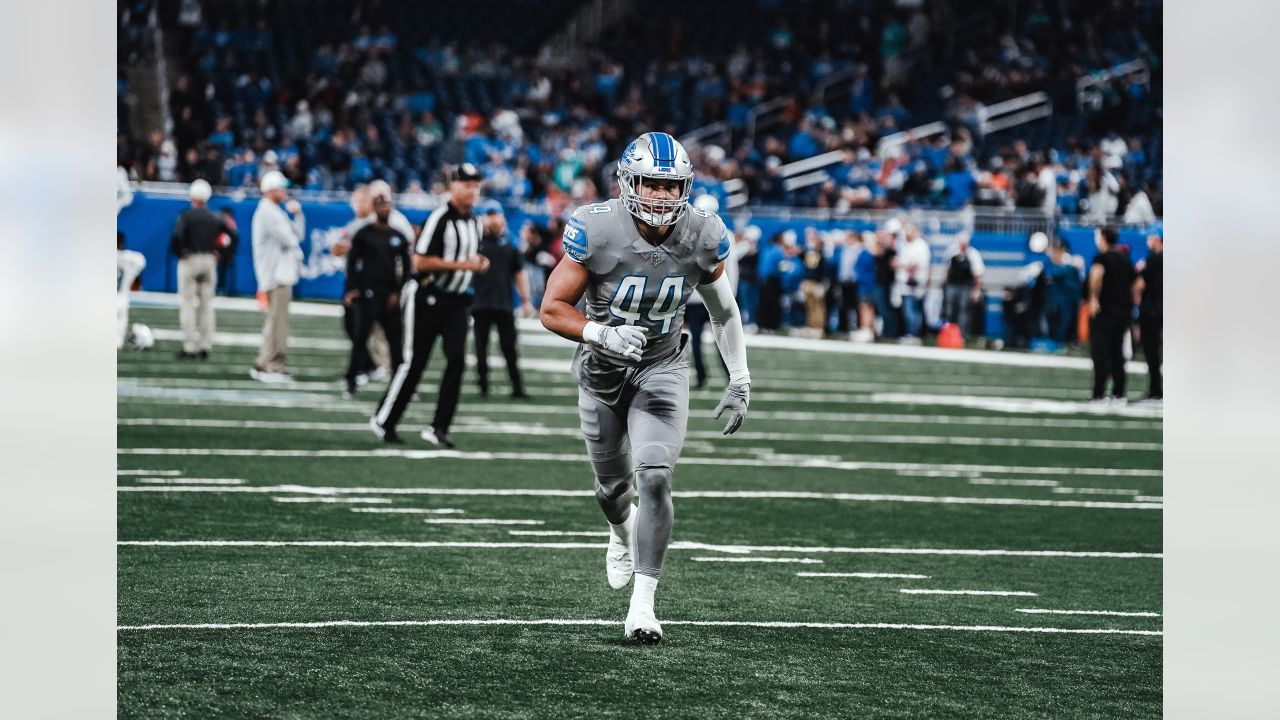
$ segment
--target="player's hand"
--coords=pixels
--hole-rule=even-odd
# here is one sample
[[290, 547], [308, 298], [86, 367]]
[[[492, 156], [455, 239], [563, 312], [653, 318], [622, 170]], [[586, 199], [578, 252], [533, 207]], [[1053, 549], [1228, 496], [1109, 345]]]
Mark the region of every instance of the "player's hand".
[[335, 257], [342, 257], [347, 255], [350, 249], [350, 240], [346, 239], [343, 239], [336, 242], [331, 248], [331, 254]]
[[723, 432], [724, 435], [730, 435], [737, 431], [742, 424], [746, 417], [749, 403], [749, 384], [729, 384], [720, 402], [715, 409], [713, 417], [718, 420], [726, 409], [732, 412]]
[[1089, 304], [1089, 313], [1091, 317], [1096, 316], [1100, 313], [1101, 308], [1100, 301], [1096, 299], [1090, 299]]
[[264, 311], [268, 310], [270, 305], [268, 296], [265, 291], [258, 291], [256, 295], [257, 302], [259, 309]]
[[344, 294], [342, 302], [345, 307], [350, 307], [354, 300], [358, 297], [359, 293], [358, 291], [353, 289]]
[[640, 362], [642, 355], [642, 349], [647, 343], [647, 337], [643, 329], [632, 325], [608, 326], [589, 321], [583, 330], [583, 339], [601, 350], [608, 356], [632, 363]]
[[482, 255], [477, 255], [467, 261], [469, 270], [480, 273], [485, 273], [489, 267], [489, 262], [488, 258]]
[[286, 211], [293, 215], [298, 214], [301, 210], [301, 205], [299, 201], [295, 199], [292, 199], [287, 202], [285, 206]]
[[533, 306], [530, 302], [526, 301], [522, 303], [520, 310], [521, 316], [525, 318], [531, 318], [535, 316], [535, 310]]
[[400, 304], [400, 292], [394, 292], [388, 295], [387, 306], [389, 310], [396, 310]]

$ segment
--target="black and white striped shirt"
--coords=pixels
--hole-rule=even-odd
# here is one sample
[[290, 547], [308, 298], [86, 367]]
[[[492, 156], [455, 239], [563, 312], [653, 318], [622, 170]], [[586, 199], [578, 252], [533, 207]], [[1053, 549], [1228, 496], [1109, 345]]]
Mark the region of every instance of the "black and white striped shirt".
[[[464, 214], [450, 202], [446, 202], [430, 214], [415, 247], [416, 254], [435, 256], [451, 262], [462, 262], [474, 257], [478, 252], [479, 242], [482, 234], [479, 220], [469, 212]], [[441, 292], [460, 294], [469, 292], [474, 273], [470, 271], [439, 271], [419, 274], [417, 279], [422, 286], [433, 288]]]

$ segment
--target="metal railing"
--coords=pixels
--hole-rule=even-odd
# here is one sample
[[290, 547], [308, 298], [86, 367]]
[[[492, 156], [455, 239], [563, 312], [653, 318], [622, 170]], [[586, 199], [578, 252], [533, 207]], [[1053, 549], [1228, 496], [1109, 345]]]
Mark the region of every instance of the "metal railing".
[[1109, 68], [1092, 72], [1077, 79], [1076, 86], [1076, 95], [1078, 107], [1082, 109], [1088, 108], [1095, 110], [1100, 109], [1103, 100], [1101, 88], [1110, 81], [1117, 78], [1127, 78], [1144, 85], [1150, 83], [1150, 72], [1147, 63], [1141, 59], [1137, 59], [1115, 65]]
[[980, 107], [978, 111], [981, 132], [984, 136], [1049, 116], [1053, 113], [1052, 101], [1045, 92], [1035, 92], [1013, 99]]
[[717, 144], [727, 150], [731, 150], [728, 146], [731, 140], [732, 127], [725, 121], [718, 121], [691, 131], [679, 137], [678, 141], [688, 149], [692, 149], [707, 144]]

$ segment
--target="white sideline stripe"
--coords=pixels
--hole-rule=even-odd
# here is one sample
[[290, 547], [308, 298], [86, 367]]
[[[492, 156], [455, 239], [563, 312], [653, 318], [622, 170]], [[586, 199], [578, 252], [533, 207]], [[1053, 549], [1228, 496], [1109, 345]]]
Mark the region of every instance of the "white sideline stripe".
[[245, 480], [232, 478], [200, 478], [178, 477], [146, 477], [142, 478], [138, 478], [136, 482], [147, 484], [178, 485], [242, 485]]
[[559, 531], [537, 530], [512, 530], [507, 533], [514, 536], [543, 536], [566, 537], [607, 537], [610, 535], [609, 531]]
[[454, 508], [352, 508], [351, 511], [359, 513], [414, 514], [465, 514], [465, 510]]
[[993, 596], [1006, 596], [1037, 597], [1038, 593], [1022, 591], [978, 590], [954, 590], [932, 589], [919, 589], [905, 588], [899, 590], [900, 593], [911, 594], [952, 595]]
[[1059, 610], [1053, 609], [1019, 608], [1014, 611], [1021, 613], [1039, 614], [1079, 615], [1092, 616], [1140, 617], [1161, 617], [1161, 613], [1149, 612], [1100, 611], [1090, 610]]
[[[420, 620], [374, 621], [341, 620], [308, 622], [163, 624], [135, 625], [118, 625], [117, 631], [183, 630], [311, 629], [338, 627], [477, 626], [617, 626], [618, 620], [588, 619], [487, 619], [481, 620], [460, 619], [456, 620]], [[1163, 631], [1153, 630], [1089, 629], [1041, 627], [941, 625], [894, 623], [836, 623], [768, 621], [697, 621], [663, 620], [663, 625], [702, 627], [743, 627], [781, 629], [907, 630], [926, 631], [995, 632], [1046, 634], [1101, 634], [1163, 636]]]
[[134, 469], [119, 469], [115, 471], [117, 476], [177, 476], [182, 475], [182, 470], [156, 470]]
[[1163, 496], [1147, 496], [1139, 495], [1134, 498], [1134, 501], [1138, 502], [1159, 503], [1163, 503]]
[[[882, 344], [862, 344], [814, 339], [753, 334], [745, 336], [748, 347], [793, 351], [806, 350], [835, 354], [907, 358], [986, 365], [999, 365], [1087, 370], [1092, 367], [1090, 359], [1031, 353], [1018, 353], [972, 349], [950, 349]], [[523, 343], [534, 339], [560, 347], [571, 348], [572, 343], [550, 333], [535, 319], [516, 319]], [[336, 304], [294, 300], [290, 305], [290, 314], [299, 316], [342, 317], [342, 308]], [[135, 307], [178, 307], [177, 294], [148, 291], [130, 294]], [[214, 297], [215, 309], [239, 310], [254, 313], [255, 318], [261, 314], [252, 298]], [[1146, 374], [1146, 364], [1131, 361], [1126, 364], [1126, 371], [1133, 374]], [[252, 334], [252, 348], [260, 345], [260, 335]]]
[[424, 520], [425, 523], [432, 524], [471, 525], [542, 525], [546, 523], [542, 520], [526, 519], [496, 519], [474, 518], [463, 519], [457, 518], [429, 518]]
[[1163, 408], [1140, 405], [1108, 406], [1095, 406], [1083, 401], [1078, 402], [1042, 399], [1011, 397], [987, 397], [967, 395], [948, 395], [909, 393], [872, 393], [871, 402], [902, 404], [916, 404], [959, 407], [1009, 413], [1086, 414], [1109, 415], [1140, 418], [1163, 418]]
[[824, 560], [809, 558], [782, 558], [760, 557], [693, 557], [691, 560], [699, 562], [723, 562], [746, 563], [780, 563], [803, 564], [823, 564]]
[[819, 572], [797, 572], [795, 576], [802, 577], [858, 578], [873, 579], [927, 579], [931, 576], [918, 574], [900, 573], [853, 572], [831, 572], [827, 573]]
[[1016, 486], [1039, 487], [1057, 487], [1061, 483], [1055, 480], [1027, 479], [980, 478], [970, 478], [969, 483], [974, 485], [997, 486]]
[[[672, 491], [672, 498], [697, 499], [782, 499], [833, 500], [857, 502], [897, 502], [963, 505], [1040, 507], [1061, 507], [1095, 509], [1162, 510], [1163, 504], [1150, 503], [1071, 500], [1049, 500], [1022, 498], [999, 498], [795, 491]], [[404, 495], [537, 497], [594, 497], [594, 491], [575, 490], [466, 488], [378, 488], [310, 487], [283, 485], [278, 486], [192, 487], [166, 485], [157, 487], [119, 486], [118, 492], [235, 492], [258, 493], [303, 492], [326, 495], [341, 494], [374, 495], [381, 494]]]
[[[857, 547], [715, 545], [685, 541], [672, 541], [670, 550], [705, 550], [730, 553], [747, 554], [754, 552], [861, 554], [940, 556], [972, 556], [1136, 559], [1163, 559], [1163, 553], [1097, 551], [979, 549], [923, 548], [879, 548]], [[600, 549], [607, 547], [607, 543], [567, 542], [563, 543], [514, 542], [411, 541], [350, 541], [328, 540], [291, 541], [218, 540], [117, 540], [117, 546], [179, 547], [350, 547], [427, 549], [434, 548], [484, 548], [501, 549], [522, 548], [559, 550]]]
[[[834, 461], [827, 459], [815, 459], [805, 454], [779, 455], [777, 460], [745, 459], [714, 457], [681, 457], [681, 465], [695, 465], [808, 468], [843, 470], [934, 470], [969, 471], [983, 473], [1010, 473], [1034, 475], [1066, 475], [1162, 477], [1162, 470], [1128, 468], [1019, 466], [864, 461]], [[225, 457], [387, 458], [426, 459], [444, 458], [479, 461], [505, 460], [586, 463], [589, 458], [584, 454], [521, 452], [469, 452], [453, 450], [382, 449], [370, 450], [329, 449], [313, 450], [285, 450], [242, 448], [130, 448], [117, 448], [117, 455], [138, 456], [202, 456]]]
[[1056, 494], [1082, 494], [1105, 495], [1138, 496], [1140, 491], [1135, 489], [1099, 488], [1077, 487], [1053, 487], [1052, 492]]
[[349, 497], [338, 498], [326, 497], [271, 497], [272, 500], [279, 503], [337, 503], [360, 504], [390, 504], [393, 500], [386, 498], [371, 498]]
[[[1021, 438], [831, 433], [796, 433], [743, 431], [735, 434], [743, 440], [822, 442], [846, 444], [913, 444], [1110, 450], [1126, 451], [1162, 451], [1162, 443], [1059, 440], [1043, 438]], [[124, 426], [191, 427], [230, 429], [317, 430], [369, 433], [368, 423], [299, 422], [172, 418], [128, 418], [119, 420], [117, 424]], [[453, 428], [456, 433], [488, 435], [550, 435], [575, 438], [581, 435], [581, 429], [517, 423], [460, 423]], [[718, 431], [689, 431], [685, 437], [700, 439], [717, 439], [724, 436]]]

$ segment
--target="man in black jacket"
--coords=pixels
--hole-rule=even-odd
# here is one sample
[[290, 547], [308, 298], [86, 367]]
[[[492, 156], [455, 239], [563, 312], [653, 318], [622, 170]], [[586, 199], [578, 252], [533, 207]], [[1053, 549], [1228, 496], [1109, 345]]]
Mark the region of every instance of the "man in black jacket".
[[346, 281], [343, 302], [347, 309], [352, 345], [349, 363], [345, 376], [347, 397], [355, 397], [357, 374], [372, 364], [367, 346], [369, 335], [375, 320], [387, 335], [393, 373], [402, 361], [402, 324], [400, 312], [400, 285], [411, 271], [410, 240], [390, 225], [391, 200], [389, 191], [372, 196], [375, 220], [359, 229], [351, 239], [347, 259]]
[[1112, 381], [1112, 394], [1108, 401], [1119, 404], [1127, 402], [1125, 392], [1126, 376], [1123, 340], [1132, 323], [1133, 291], [1134, 273], [1127, 257], [1116, 249], [1117, 231], [1112, 226], [1096, 230], [1096, 241], [1099, 253], [1094, 259], [1089, 275], [1090, 340], [1094, 370], [1093, 402], [1106, 402], [1105, 392], [1108, 376]]
[[489, 271], [474, 277], [475, 300], [472, 307], [477, 372], [480, 395], [487, 397], [489, 392], [488, 343], [491, 327], [496, 327], [501, 350], [505, 360], [514, 398], [521, 399], [527, 398], [518, 366], [518, 361], [512, 290], [514, 285], [521, 298], [521, 315], [532, 318], [533, 313], [528, 282], [519, 251], [508, 241], [506, 221], [500, 204], [491, 200], [479, 206], [478, 211], [483, 231], [478, 253], [489, 260]]
[[179, 322], [183, 335], [183, 348], [177, 356], [181, 359], [207, 358], [211, 349], [215, 323], [213, 300], [217, 280], [218, 244], [220, 235], [227, 235], [231, 246], [239, 239], [235, 226], [206, 208], [213, 188], [203, 179], [192, 182], [188, 191], [192, 207], [179, 215], [172, 231], [170, 250], [178, 259]]

